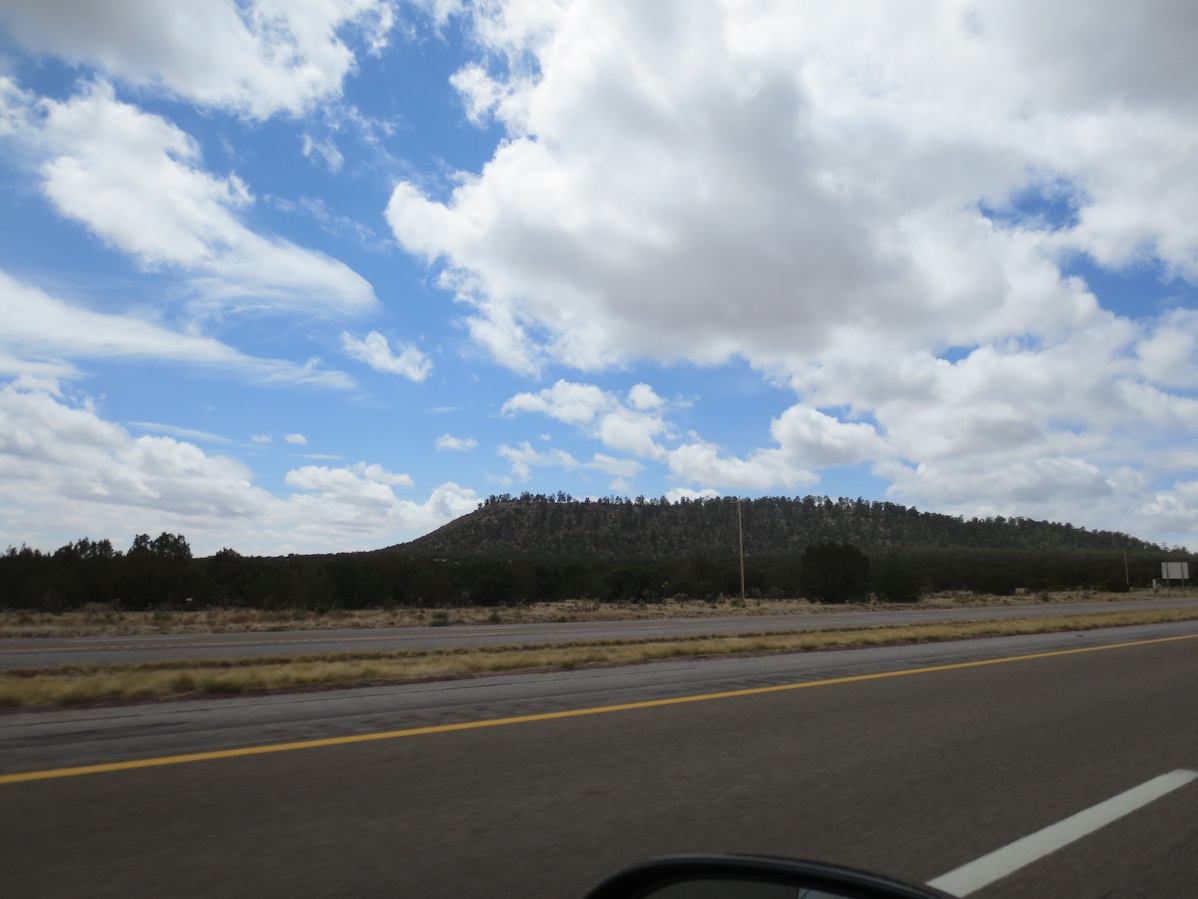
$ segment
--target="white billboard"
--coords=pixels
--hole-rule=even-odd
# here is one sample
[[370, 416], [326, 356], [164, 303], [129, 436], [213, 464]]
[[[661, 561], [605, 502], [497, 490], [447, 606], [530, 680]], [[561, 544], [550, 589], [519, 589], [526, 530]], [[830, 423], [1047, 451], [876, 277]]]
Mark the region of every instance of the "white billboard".
[[1188, 562], [1184, 561], [1180, 562], [1161, 562], [1161, 577], [1167, 581], [1172, 580], [1188, 580], [1189, 576]]

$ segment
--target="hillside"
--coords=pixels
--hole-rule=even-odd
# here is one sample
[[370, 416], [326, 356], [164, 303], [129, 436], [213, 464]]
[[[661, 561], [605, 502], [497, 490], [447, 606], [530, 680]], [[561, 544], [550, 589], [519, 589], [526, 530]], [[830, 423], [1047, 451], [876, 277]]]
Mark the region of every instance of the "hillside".
[[741, 503], [745, 551], [743, 574], [738, 555], [738, 505], [736, 499], [575, 501], [564, 494], [490, 497], [479, 509], [416, 541], [373, 552], [260, 558], [225, 549], [208, 558], [194, 559], [183, 534], [139, 535], [126, 553], [115, 549], [109, 540], [82, 539], [48, 554], [25, 547], [0, 553], [0, 607], [56, 613], [100, 603], [114, 615], [125, 609], [190, 610], [221, 606], [303, 610], [500, 605], [581, 598], [652, 603], [668, 597], [715, 599], [744, 593], [751, 598], [815, 597], [834, 602], [871, 593], [891, 601], [917, 601], [921, 594], [949, 590], [999, 594], [1079, 588], [1119, 591], [1148, 586], [1159, 576], [1162, 559], [1184, 560], [1187, 552], [1159, 547], [1124, 534], [1023, 519], [967, 520], [886, 503], [819, 497], [757, 499]]
[[[577, 500], [564, 495], [492, 496], [476, 510], [419, 539], [390, 548], [394, 551], [447, 558], [557, 558], [561, 559], [662, 558], [685, 556], [725, 556], [737, 550], [737, 499], [729, 498], [685, 500], [675, 503], [650, 498]], [[810, 496], [800, 498], [770, 497], [742, 501], [741, 510], [746, 556], [797, 553], [814, 540], [828, 539], [849, 542], [873, 553], [902, 548], [1019, 549], [1034, 551], [1057, 550], [1162, 550], [1155, 545], [1119, 532], [1094, 531], [1063, 524], [1019, 518], [964, 519], [889, 503]]]

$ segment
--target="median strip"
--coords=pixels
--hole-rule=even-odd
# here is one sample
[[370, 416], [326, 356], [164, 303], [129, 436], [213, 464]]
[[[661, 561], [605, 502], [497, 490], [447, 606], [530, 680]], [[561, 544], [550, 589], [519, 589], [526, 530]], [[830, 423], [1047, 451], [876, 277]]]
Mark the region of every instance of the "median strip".
[[503, 673], [567, 670], [583, 666], [620, 665], [692, 657], [730, 656], [946, 641], [995, 636], [1010, 636], [1183, 621], [1198, 619], [1198, 609], [1150, 610], [1035, 618], [832, 630], [798, 630], [720, 635], [573, 642], [549, 645], [524, 645], [385, 652], [351, 652], [320, 656], [182, 660], [7, 670], [0, 675], [0, 707], [33, 708], [117, 701], [140, 701], [437, 680]]

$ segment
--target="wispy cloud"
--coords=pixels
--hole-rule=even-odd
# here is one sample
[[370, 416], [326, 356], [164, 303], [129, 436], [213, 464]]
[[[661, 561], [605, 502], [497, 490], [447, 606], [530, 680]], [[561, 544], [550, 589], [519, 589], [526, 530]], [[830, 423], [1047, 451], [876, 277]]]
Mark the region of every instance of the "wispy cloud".
[[132, 314], [101, 313], [70, 304], [34, 286], [21, 282], [0, 270], [0, 348], [31, 366], [44, 364], [48, 358], [69, 359], [133, 359], [169, 361], [177, 364], [200, 365], [242, 373], [252, 380], [264, 383], [310, 384], [338, 388], [352, 387], [354, 382], [344, 373], [320, 368], [315, 362], [301, 365], [285, 361], [248, 356], [215, 339], [190, 333], [178, 332]]
[[158, 423], [133, 421], [127, 425], [149, 432], [167, 434], [171, 436], [189, 440], [195, 440], [203, 442], [224, 444], [234, 442], [226, 437], [201, 430]]
[[397, 374], [416, 382], [423, 381], [432, 371], [432, 361], [413, 345], [396, 345], [399, 350], [398, 356], [393, 353], [386, 337], [377, 331], [372, 331], [362, 339], [355, 338], [347, 332], [342, 333], [342, 345], [345, 352], [352, 357], [361, 361], [378, 371]]

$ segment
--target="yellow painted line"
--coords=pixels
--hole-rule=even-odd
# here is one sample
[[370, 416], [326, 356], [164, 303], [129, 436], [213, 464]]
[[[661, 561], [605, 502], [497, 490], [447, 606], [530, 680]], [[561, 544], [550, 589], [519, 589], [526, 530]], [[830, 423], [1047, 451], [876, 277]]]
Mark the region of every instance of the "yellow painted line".
[[805, 689], [964, 669], [1166, 643], [1198, 638], [1198, 633], [1089, 647], [1038, 653], [827, 679], [579, 709], [337, 737], [82, 766], [0, 775], [0, 785], [174, 765], [379, 741], [587, 716]]

